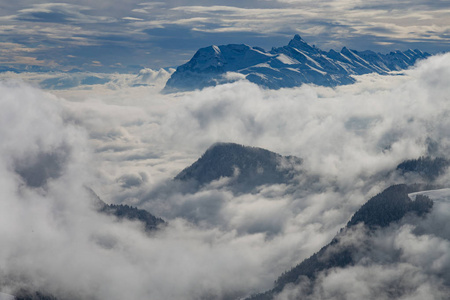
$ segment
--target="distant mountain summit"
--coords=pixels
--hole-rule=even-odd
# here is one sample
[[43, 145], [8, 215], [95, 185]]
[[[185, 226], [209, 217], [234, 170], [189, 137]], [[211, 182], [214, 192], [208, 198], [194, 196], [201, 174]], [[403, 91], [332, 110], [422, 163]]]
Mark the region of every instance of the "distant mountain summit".
[[[372, 73], [385, 74], [389, 72], [402, 70], [414, 65], [417, 60], [426, 58], [431, 55], [418, 50], [397, 51], [386, 54], [377, 53], [369, 50], [363, 51], [350, 50], [345, 47], [339, 52], [332, 50], [327, 52], [310, 45], [299, 36], [295, 35], [288, 45], [267, 51], [261, 48], [240, 44], [233, 44], [218, 46], [213, 45], [208, 47], [199, 49], [189, 62], [178, 67], [166, 84], [164, 92], [172, 92], [193, 90], [234, 81], [238, 78], [244, 78], [259, 85], [272, 89], [298, 86], [304, 83], [309, 83], [324, 86], [332, 86], [355, 83], [355, 79], [351, 76]], [[237, 76], [225, 76], [229, 72], [238, 73]]]

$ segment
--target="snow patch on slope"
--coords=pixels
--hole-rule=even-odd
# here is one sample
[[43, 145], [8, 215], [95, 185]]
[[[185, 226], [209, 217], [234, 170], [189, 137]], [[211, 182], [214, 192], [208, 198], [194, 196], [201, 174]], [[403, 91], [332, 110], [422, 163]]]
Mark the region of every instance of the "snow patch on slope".
[[414, 201], [417, 195], [423, 195], [428, 197], [432, 200], [438, 202], [450, 202], [450, 188], [443, 188], [445, 189], [429, 190], [414, 193], [408, 194], [409, 198]]

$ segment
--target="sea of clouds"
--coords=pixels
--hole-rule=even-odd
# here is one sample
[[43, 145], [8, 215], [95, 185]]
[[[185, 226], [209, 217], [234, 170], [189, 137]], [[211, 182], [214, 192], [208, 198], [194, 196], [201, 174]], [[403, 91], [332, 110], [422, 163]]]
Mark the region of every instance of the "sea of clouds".
[[[294, 89], [266, 90], [245, 81], [184, 93], [163, 95], [158, 93], [171, 72], [146, 70], [137, 75], [107, 75], [95, 74], [3, 74], [0, 83], [1, 102], [0, 119], [0, 183], [1, 187], [0, 216], [0, 284], [2, 292], [12, 294], [21, 289], [42, 291], [66, 299], [233, 299], [270, 289], [278, 276], [325, 246], [363, 203], [391, 184], [405, 182], [406, 178], [393, 171], [400, 162], [426, 155], [447, 157], [450, 149], [450, 54], [433, 57], [402, 73], [389, 76], [371, 74], [358, 77], [355, 85], [328, 88], [305, 85]], [[321, 274], [315, 286], [308, 288], [312, 299], [387, 299], [397, 297], [388, 287], [393, 282], [405, 280], [404, 299], [444, 299], [450, 285], [450, 235], [437, 229], [448, 227], [450, 208], [445, 202], [436, 205], [429, 217], [389, 227], [371, 240], [387, 258]], [[294, 183], [258, 187], [251, 193], [235, 193], [227, 187], [225, 178], [197, 190], [172, 180], [177, 173], [194, 162], [214, 142], [232, 142], [264, 148], [285, 155], [293, 155], [303, 159], [300, 175]], [[97, 213], [93, 207], [89, 188], [95, 191], [105, 202], [138, 206], [168, 221], [168, 226], [148, 236], [137, 222], [122, 221]], [[280, 299], [297, 299], [305, 287], [289, 286], [280, 295]], [[438, 178], [440, 184], [448, 185], [449, 173]], [[59, 80], [64, 77], [71, 85], [56, 87]]]

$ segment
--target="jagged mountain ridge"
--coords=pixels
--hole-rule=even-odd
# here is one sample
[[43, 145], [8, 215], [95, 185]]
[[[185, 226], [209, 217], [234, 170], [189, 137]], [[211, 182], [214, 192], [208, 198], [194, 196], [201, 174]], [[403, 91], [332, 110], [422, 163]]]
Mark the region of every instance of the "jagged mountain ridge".
[[323, 86], [332, 86], [355, 83], [353, 76], [371, 73], [385, 74], [389, 72], [402, 70], [414, 65], [417, 60], [426, 58], [431, 55], [418, 50], [397, 51], [386, 54], [377, 53], [369, 50], [363, 51], [350, 50], [345, 47], [339, 52], [333, 50], [325, 51], [310, 45], [297, 34], [286, 46], [275, 48], [269, 51], [257, 47], [253, 47], [243, 44], [233, 44], [217, 46], [213, 45], [198, 50], [189, 62], [178, 67], [166, 84], [163, 92], [171, 92], [193, 90], [237, 80], [230, 77], [224, 76], [229, 72], [238, 73], [249, 81], [271, 89], [275, 89], [298, 86], [304, 83], [310, 83]]

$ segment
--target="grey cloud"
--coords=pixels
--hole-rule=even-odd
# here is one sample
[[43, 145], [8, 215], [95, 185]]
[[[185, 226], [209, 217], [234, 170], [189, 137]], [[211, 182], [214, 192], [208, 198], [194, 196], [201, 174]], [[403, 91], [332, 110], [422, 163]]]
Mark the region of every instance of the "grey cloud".
[[17, 161], [15, 168], [16, 172], [23, 178], [27, 185], [34, 187], [40, 187], [46, 184], [49, 179], [54, 179], [60, 176], [63, 172], [64, 164], [70, 154], [65, 151], [69, 150], [63, 146], [54, 152], [46, 153], [38, 153], [37, 156], [30, 156]]
[[[426, 275], [420, 272], [420, 270], [408, 264], [394, 264], [396, 265], [383, 266], [381, 265], [370, 267], [359, 266], [341, 270], [334, 270], [321, 279], [320, 285], [314, 287], [314, 294], [303, 298], [308, 300], [317, 299], [361, 299], [361, 297], [365, 299], [442, 299], [449, 293], [448, 289], [440, 284], [438, 279]], [[309, 287], [301, 289], [297, 287], [292, 287], [291, 289], [287, 289], [276, 298], [279, 299], [294, 299], [297, 297], [303, 297], [304, 293]]]
[[111, 22], [116, 21], [112, 18], [92, 15], [92, 16], [86, 14], [83, 12], [90, 11], [89, 7], [64, 3], [46, 3], [44, 4], [36, 4], [31, 8], [19, 10], [15, 18], [21, 21], [38, 22], [61, 23], [82, 23]]
[[61, 74], [61, 77], [55, 77], [46, 79], [40, 82], [39, 84], [42, 88], [47, 89], [67, 89], [80, 86], [81, 85], [87, 85], [104, 84], [110, 81], [110, 79], [106, 77], [102, 76], [103, 77], [94, 76], [87, 74]]
[[147, 182], [148, 178], [148, 177], [147, 173], [142, 172], [137, 175], [133, 174], [127, 174], [123, 175], [119, 178], [116, 180], [119, 182], [122, 187], [127, 188], [137, 187], [143, 184], [143, 183]]
[[359, 3], [355, 4], [355, 9], [365, 9], [382, 10], [386, 10], [386, 11], [395, 9], [402, 10], [409, 8], [417, 8], [426, 7], [430, 9], [439, 9], [446, 8], [447, 4], [444, 0], [440, 0], [432, 2], [421, 0], [415, 0], [411, 1], [399, 1], [394, 3], [387, 1], [365, 1], [363, 4]]

